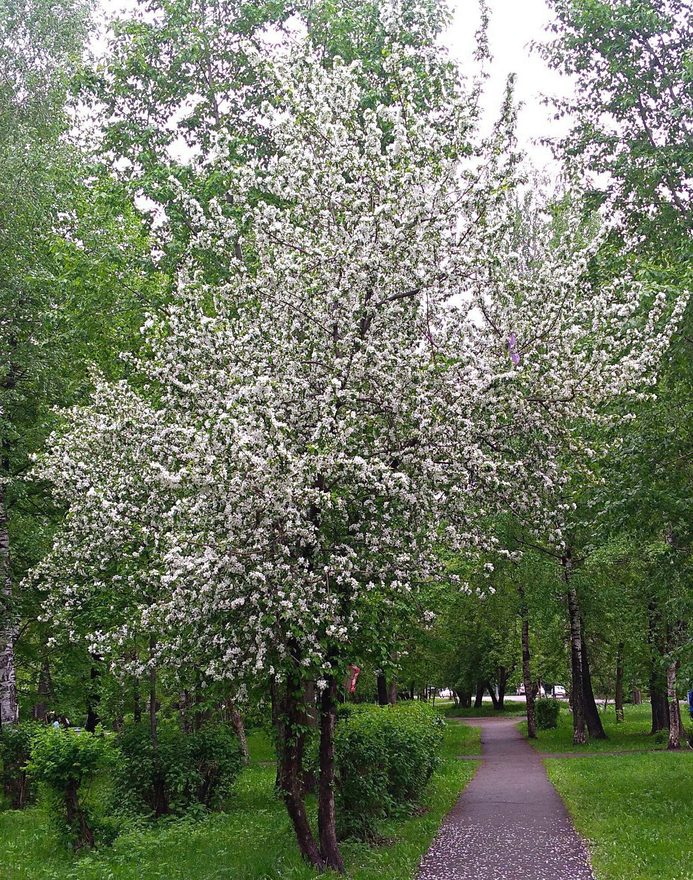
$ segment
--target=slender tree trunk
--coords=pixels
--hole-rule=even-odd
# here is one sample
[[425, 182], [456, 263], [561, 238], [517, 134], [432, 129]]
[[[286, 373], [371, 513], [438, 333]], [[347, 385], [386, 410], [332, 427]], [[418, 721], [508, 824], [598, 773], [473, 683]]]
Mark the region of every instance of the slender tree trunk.
[[154, 640], [150, 640], [150, 660], [149, 683], [149, 698], [148, 702], [149, 716], [149, 724], [150, 736], [152, 744], [155, 750], [158, 746], [157, 704], [157, 671], [153, 661], [153, 655], [156, 644]]
[[[93, 664], [90, 669], [90, 683], [87, 701], [87, 716], [85, 724], [85, 730], [89, 732], [94, 732], [99, 721], [98, 711], [99, 697], [97, 685], [100, 675], [99, 668]], [[97, 657], [92, 657], [95, 661], [101, 659]]]
[[249, 753], [245, 726], [243, 718], [239, 710], [233, 702], [230, 701], [227, 703], [230, 722], [233, 729], [238, 739], [239, 745], [244, 764], [249, 762]]
[[489, 682], [486, 683], [486, 688], [489, 692], [494, 710], [499, 710], [499, 703], [494, 686]]
[[572, 579], [572, 560], [569, 549], [562, 558], [563, 576], [567, 589], [568, 607], [570, 626], [571, 662], [571, 684], [573, 719], [573, 743], [583, 745], [586, 741], [582, 675], [582, 642], [579, 605], [575, 588]]
[[480, 681], [481, 682], [477, 682], [476, 688], [476, 692], [474, 704], [474, 708], [481, 708], [483, 704], [483, 694], [486, 686], [484, 682]]
[[383, 706], [388, 704], [388, 694], [387, 683], [385, 675], [383, 672], [377, 672], [377, 688], [378, 704]]
[[679, 750], [681, 746], [680, 743], [682, 727], [679, 702], [677, 696], [677, 674], [680, 664], [678, 660], [669, 664], [667, 668], [667, 694], [669, 706], [669, 727], [668, 750]]
[[520, 583], [518, 589], [520, 601], [520, 611], [522, 627], [522, 661], [523, 683], [525, 692], [528, 738], [536, 738], [535, 695], [531, 672], [531, 661], [529, 631], [529, 615], [524, 588]]
[[10, 544], [7, 512], [3, 485], [0, 481], [0, 725], [17, 723], [19, 719], [16, 684], [16, 674], [14, 648], [18, 632], [17, 622], [12, 603], [12, 586], [10, 570]]
[[620, 642], [617, 648], [616, 667], [615, 690], [615, 714], [617, 723], [624, 721], [624, 706], [623, 683], [624, 672], [623, 665], [624, 642]]
[[650, 651], [650, 666], [649, 689], [651, 708], [651, 735], [669, 728], [669, 708], [667, 700], [666, 679], [661, 670], [661, 661], [664, 648], [660, 613], [656, 602], [653, 598], [648, 604], [648, 640]]
[[52, 698], [53, 692], [53, 688], [48, 659], [44, 657], [39, 674], [37, 690], [38, 697], [37, 701], [32, 710], [32, 718], [37, 721], [45, 722], [48, 711], [48, 701]]
[[596, 703], [593, 691], [590, 668], [589, 666], [587, 646], [584, 636], [584, 626], [581, 620], [582, 677], [583, 693], [583, 707], [588, 730], [590, 737], [597, 739], [607, 739]]
[[498, 666], [498, 705], [497, 707], [499, 711], [504, 711], [504, 702], [507, 685], [508, 675], [508, 669], [504, 666]]
[[84, 848], [93, 848], [94, 844], [94, 836], [93, 831], [88, 822], [86, 814], [79, 801], [77, 783], [71, 782], [66, 789], [64, 797], [67, 821], [70, 827], [76, 834], [74, 846], [76, 850], [80, 850]]
[[340, 873], [344, 873], [344, 863], [337, 843], [335, 799], [335, 751], [336, 701], [337, 681], [333, 675], [327, 678], [327, 687], [323, 690], [320, 700], [320, 736], [319, 757], [320, 773], [318, 797], [318, 823], [321, 854], [326, 866]]

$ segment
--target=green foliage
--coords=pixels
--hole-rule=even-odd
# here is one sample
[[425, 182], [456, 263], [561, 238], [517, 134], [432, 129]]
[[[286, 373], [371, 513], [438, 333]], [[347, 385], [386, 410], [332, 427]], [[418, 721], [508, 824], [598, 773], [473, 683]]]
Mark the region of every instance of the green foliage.
[[537, 700], [535, 704], [535, 713], [537, 728], [541, 730], [555, 729], [558, 725], [558, 720], [560, 712], [560, 704], [556, 699], [547, 698]]
[[32, 737], [36, 734], [37, 726], [32, 723], [4, 725], [0, 731], [0, 783], [11, 808], [20, 810], [33, 800], [34, 792], [27, 774], [26, 766], [30, 758]]
[[110, 761], [111, 755], [110, 745], [102, 733], [92, 734], [87, 732], [48, 727], [38, 729], [32, 739], [30, 760], [27, 767], [30, 776], [38, 782], [44, 784], [49, 794], [49, 801], [53, 818], [61, 835], [67, 839], [75, 849], [94, 846], [95, 841], [95, 831], [99, 830], [99, 821], [85, 801], [85, 788]]
[[423, 703], [417, 702], [384, 707], [364, 706], [354, 707], [338, 722], [336, 738], [337, 790], [338, 829], [341, 836], [367, 838], [374, 836], [376, 819], [406, 811], [419, 800], [425, 787], [437, 765], [443, 738], [443, 722], [439, 714]]
[[157, 747], [153, 745], [149, 729], [146, 725], [129, 725], [117, 736], [118, 762], [115, 788], [120, 803], [129, 811], [152, 816], [167, 814], [181, 815], [207, 809], [219, 809], [228, 797], [242, 766], [242, 758], [237, 739], [229, 727], [221, 724], [209, 725], [188, 734], [173, 722], [159, 725]]

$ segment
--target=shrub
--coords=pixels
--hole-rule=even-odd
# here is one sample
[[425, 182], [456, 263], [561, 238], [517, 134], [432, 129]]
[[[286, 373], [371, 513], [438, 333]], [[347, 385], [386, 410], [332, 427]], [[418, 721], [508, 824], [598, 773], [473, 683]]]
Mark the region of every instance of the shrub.
[[28, 772], [33, 779], [44, 784], [49, 793], [53, 817], [60, 831], [65, 835], [76, 850], [95, 845], [96, 818], [85, 803], [85, 788], [109, 762], [109, 747], [103, 735], [49, 727], [39, 729], [33, 737]]
[[560, 710], [560, 704], [557, 700], [550, 698], [543, 698], [536, 701], [535, 706], [535, 716], [538, 729], [547, 730], [557, 727]]
[[336, 734], [337, 818], [340, 837], [372, 838], [374, 834], [375, 823], [379, 818], [410, 810], [420, 797], [438, 762], [444, 722], [431, 708], [419, 702], [384, 707], [360, 706], [339, 717]]
[[218, 809], [228, 796], [243, 763], [238, 740], [230, 728], [222, 724], [205, 726], [198, 731], [185, 733], [174, 723], [159, 724], [157, 748], [153, 747], [148, 725], [129, 725], [118, 735], [116, 743], [119, 757], [116, 775], [116, 787], [121, 795], [125, 794], [125, 806], [135, 812], [156, 817], [166, 814], [181, 815], [199, 809]]
[[0, 731], [0, 782], [2, 790], [12, 809], [21, 809], [33, 800], [34, 792], [26, 768], [30, 755], [32, 738], [36, 732], [38, 727], [34, 722], [20, 724], [4, 725]]

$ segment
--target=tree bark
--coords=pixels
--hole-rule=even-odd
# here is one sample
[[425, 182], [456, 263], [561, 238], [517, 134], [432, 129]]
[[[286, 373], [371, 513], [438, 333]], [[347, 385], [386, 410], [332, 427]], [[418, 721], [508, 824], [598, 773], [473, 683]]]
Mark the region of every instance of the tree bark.
[[615, 687], [615, 709], [616, 723], [624, 722], [624, 705], [623, 682], [624, 673], [623, 664], [624, 643], [620, 642], [617, 647]]
[[47, 717], [48, 709], [48, 700], [53, 696], [53, 688], [48, 659], [44, 657], [39, 674], [38, 680], [37, 693], [38, 697], [32, 711], [32, 718], [37, 721], [45, 722]]
[[75, 850], [80, 850], [86, 847], [93, 848], [94, 844], [94, 834], [88, 822], [86, 814], [79, 801], [78, 788], [76, 782], [70, 782], [65, 791], [64, 798], [67, 821], [69, 826], [76, 834], [74, 845]]
[[4, 488], [0, 481], [0, 725], [17, 723], [19, 719], [16, 684], [16, 673], [14, 649], [18, 633], [17, 621], [12, 604], [12, 587], [10, 567], [10, 542]]
[[388, 688], [388, 703], [392, 705], [397, 704], [397, 697], [398, 693], [397, 680], [393, 677], [390, 682]]
[[309, 864], [318, 869], [324, 870], [325, 864], [312, 832], [305, 807], [302, 779], [302, 758], [304, 742], [304, 733], [305, 707], [299, 706], [299, 700], [304, 700], [304, 690], [301, 682], [293, 675], [286, 684], [283, 696], [279, 697], [278, 688], [273, 684], [273, 716], [277, 734], [278, 755], [277, 786], [283, 797], [296, 837], [300, 853]]
[[607, 739], [602, 723], [596, 703], [593, 691], [590, 667], [589, 667], [587, 646], [584, 636], [584, 626], [581, 620], [582, 677], [583, 701], [583, 708], [588, 730], [590, 737], [597, 739]]
[[648, 605], [648, 640], [650, 651], [650, 664], [649, 689], [651, 708], [651, 735], [669, 728], [669, 708], [667, 700], [666, 683], [666, 678], [661, 669], [661, 661], [664, 650], [663, 637], [660, 613], [656, 602], [653, 598]]
[[[90, 684], [87, 702], [87, 716], [85, 724], [85, 730], [92, 733], [95, 731], [96, 727], [100, 720], [98, 714], [99, 695], [96, 687], [100, 674], [98, 667], [93, 664], [90, 669]], [[93, 657], [94, 660], [98, 660], [98, 657]]]
[[388, 704], [388, 694], [387, 683], [385, 675], [383, 672], [377, 672], [377, 688], [378, 704], [383, 706]]
[[680, 712], [680, 708], [677, 696], [677, 673], [680, 665], [679, 661], [674, 661], [667, 666], [667, 692], [669, 711], [669, 734], [667, 750], [679, 750], [681, 746], [680, 742], [682, 729], [682, 725]]
[[502, 665], [498, 667], [498, 705], [497, 707], [499, 711], [504, 711], [504, 701], [507, 687], [508, 675], [508, 668]]
[[337, 841], [336, 828], [335, 787], [335, 744], [337, 679], [333, 676], [327, 678], [327, 686], [322, 692], [320, 702], [320, 735], [319, 758], [320, 773], [318, 797], [318, 824], [321, 855], [327, 867], [340, 873], [344, 873], [344, 865]]
[[499, 710], [499, 701], [496, 695], [495, 687], [490, 682], [486, 682], [486, 688], [491, 698], [492, 704], [494, 710]]
[[229, 701], [227, 705], [231, 725], [238, 739], [240, 751], [243, 759], [243, 763], [247, 764], [249, 760], [249, 754], [246, 731], [243, 718], [240, 712], [233, 702]]
[[529, 616], [524, 589], [523, 585], [518, 585], [518, 592], [520, 600], [520, 610], [522, 626], [522, 661], [523, 681], [525, 692], [528, 738], [536, 738], [537, 734], [535, 711], [535, 692], [531, 672], [531, 660], [529, 634]]
[[481, 708], [483, 704], [483, 695], [486, 685], [484, 681], [478, 681], [476, 687], [476, 692], [474, 704], [474, 708]]
[[582, 674], [582, 639], [579, 607], [576, 590], [572, 580], [572, 558], [568, 549], [562, 559], [563, 575], [567, 590], [568, 607], [570, 626], [571, 660], [571, 685], [573, 720], [573, 743], [578, 744], [584, 744], [586, 739]]

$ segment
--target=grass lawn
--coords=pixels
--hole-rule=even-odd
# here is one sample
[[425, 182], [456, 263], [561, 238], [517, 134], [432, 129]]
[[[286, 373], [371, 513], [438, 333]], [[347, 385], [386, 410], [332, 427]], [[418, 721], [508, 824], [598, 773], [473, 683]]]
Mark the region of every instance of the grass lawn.
[[[227, 813], [209, 815], [198, 821], [177, 820], [121, 834], [112, 846], [78, 858], [67, 852], [53, 835], [46, 816], [40, 808], [0, 812], [0, 880], [306, 880], [317, 877], [299, 858], [285, 809], [274, 793], [275, 768], [265, 762], [273, 760], [270, 739], [260, 732], [250, 736], [251, 764], [242, 774]], [[455, 755], [474, 753], [476, 731], [451, 723], [446, 728], [442, 764], [430, 783], [420, 816], [384, 822], [379, 830], [388, 845], [373, 847], [350, 841], [342, 845], [349, 875], [354, 880], [412, 880], [421, 855], [428, 847], [443, 818], [474, 773], [477, 763], [457, 761]]]
[[[625, 720], [621, 723], [616, 723], [613, 706], [609, 707], [605, 713], [600, 712], [604, 728], [608, 738], [604, 740], [589, 740], [586, 746], [575, 746], [572, 741], [572, 716], [566, 707], [561, 709], [558, 728], [551, 730], [539, 730], [537, 739], [530, 742], [537, 750], [547, 752], [611, 751], [634, 750], [648, 751], [654, 749], [666, 750], [667, 733], [650, 736], [651, 714], [649, 703], [638, 705], [626, 705], [624, 710]], [[519, 727], [526, 735], [526, 721]]]
[[638, 754], [616, 757], [599, 757], [583, 759], [549, 759], [544, 762], [550, 778], [563, 798], [580, 833], [589, 841], [596, 880], [691, 880], [693, 876], [693, 753]]

